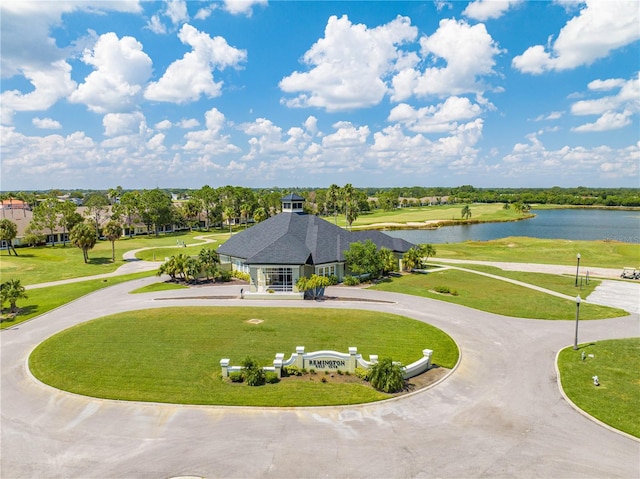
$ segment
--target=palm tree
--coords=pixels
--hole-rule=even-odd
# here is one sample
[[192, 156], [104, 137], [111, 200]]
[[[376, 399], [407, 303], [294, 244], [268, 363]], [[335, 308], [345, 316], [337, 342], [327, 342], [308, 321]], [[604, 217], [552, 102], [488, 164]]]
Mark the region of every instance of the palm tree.
[[340, 189], [338, 185], [332, 184], [328, 189], [326, 195], [326, 201], [327, 209], [333, 213], [336, 226], [337, 224], [337, 212], [338, 204], [340, 196]]
[[254, 211], [253, 218], [255, 222], [261, 222], [267, 219], [268, 216], [266, 211], [264, 207], [259, 207]]
[[470, 207], [468, 206], [470, 205], [465, 205], [462, 209], [461, 213], [462, 219], [467, 219], [471, 217], [472, 216]]
[[18, 256], [13, 245], [13, 241], [17, 236], [17, 227], [15, 223], [10, 220], [5, 218], [5, 219], [0, 220], [0, 241], [5, 241], [7, 245], [7, 250], [10, 256], [12, 249], [16, 256]]
[[103, 228], [103, 235], [111, 242], [112, 246], [112, 262], [115, 262], [115, 241], [119, 239], [122, 235], [123, 230], [120, 224], [114, 220], [110, 220]]
[[0, 285], [0, 293], [1, 305], [8, 301], [10, 305], [10, 312], [15, 313], [17, 309], [16, 303], [18, 299], [26, 299], [27, 297], [26, 290], [24, 286], [22, 286], [20, 280], [16, 279], [12, 279], [5, 282]]
[[97, 241], [97, 235], [95, 230], [89, 225], [83, 222], [74, 226], [70, 233], [70, 240], [73, 245], [83, 250], [84, 263], [88, 263], [88, 251], [94, 247]]

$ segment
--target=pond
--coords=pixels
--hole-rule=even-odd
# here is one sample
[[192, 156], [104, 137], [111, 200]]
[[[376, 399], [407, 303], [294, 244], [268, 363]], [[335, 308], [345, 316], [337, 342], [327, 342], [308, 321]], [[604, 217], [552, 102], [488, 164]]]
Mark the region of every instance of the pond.
[[434, 230], [393, 230], [385, 231], [388, 235], [405, 239], [415, 244], [426, 243], [436, 244], [465, 242], [469, 240], [484, 241], [513, 236], [520, 236], [547, 239], [590, 240], [612, 240], [630, 243], [640, 243], [640, 211], [601, 210], [597, 209], [559, 209], [557, 210], [540, 210], [532, 211], [536, 216], [530, 219], [513, 222], [489, 223], [441, 227]]

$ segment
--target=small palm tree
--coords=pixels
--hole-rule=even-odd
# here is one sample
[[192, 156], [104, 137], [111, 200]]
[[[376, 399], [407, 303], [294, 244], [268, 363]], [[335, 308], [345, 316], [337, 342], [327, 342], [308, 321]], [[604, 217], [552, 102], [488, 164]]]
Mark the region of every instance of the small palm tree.
[[96, 231], [89, 225], [83, 222], [78, 224], [73, 227], [70, 233], [70, 240], [73, 245], [81, 249], [83, 252], [84, 263], [88, 263], [88, 251], [94, 247], [97, 241]]
[[467, 219], [471, 217], [472, 215], [469, 205], [465, 205], [462, 209], [461, 213], [462, 219]]
[[112, 246], [112, 262], [115, 262], [115, 241], [119, 239], [122, 235], [123, 230], [120, 224], [114, 220], [110, 220], [103, 228], [103, 235], [111, 242]]
[[20, 280], [16, 279], [12, 279], [5, 282], [0, 285], [0, 298], [2, 306], [5, 302], [9, 302], [10, 306], [10, 312], [15, 313], [17, 309], [16, 303], [20, 299], [26, 299], [27, 297], [25, 286], [22, 286]]

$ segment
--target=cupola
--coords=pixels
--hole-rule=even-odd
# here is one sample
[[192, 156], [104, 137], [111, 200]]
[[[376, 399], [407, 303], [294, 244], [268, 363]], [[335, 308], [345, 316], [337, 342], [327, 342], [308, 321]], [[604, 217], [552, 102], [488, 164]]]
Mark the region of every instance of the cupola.
[[282, 205], [282, 212], [295, 213], [303, 213], [304, 198], [292, 193], [287, 195], [281, 199]]

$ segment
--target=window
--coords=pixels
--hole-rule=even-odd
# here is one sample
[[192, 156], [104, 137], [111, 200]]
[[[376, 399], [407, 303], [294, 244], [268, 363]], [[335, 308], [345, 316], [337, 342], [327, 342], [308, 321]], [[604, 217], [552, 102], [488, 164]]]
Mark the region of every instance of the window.
[[293, 277], [292, 268], [264, 268], [265, 283], [266, 289], [271, 289], [275, 291], [293, 291]]
[[330, 266], [322, 266], [317, 268], [317, 275], [322, 276], [328, 277], [334, 275], [336, 275], [336, 268], [335, 264]]

